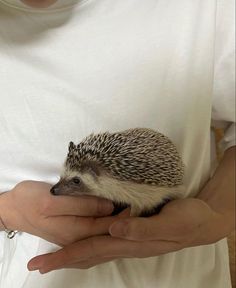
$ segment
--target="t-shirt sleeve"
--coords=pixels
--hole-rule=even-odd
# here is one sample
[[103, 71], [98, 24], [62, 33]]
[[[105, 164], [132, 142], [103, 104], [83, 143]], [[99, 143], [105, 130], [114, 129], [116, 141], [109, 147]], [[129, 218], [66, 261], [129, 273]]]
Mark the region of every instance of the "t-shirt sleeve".
[[213, 94], [212, 117], [212, 126], [224, 129], [224, 136], [219, 144], [222, 151], [223, 152], [230, 147], [235, 145], [235, 69], [235, 20], [234, 16], [235, 6], [234, 0], [218, 0], [216, 22], [215, 56]]

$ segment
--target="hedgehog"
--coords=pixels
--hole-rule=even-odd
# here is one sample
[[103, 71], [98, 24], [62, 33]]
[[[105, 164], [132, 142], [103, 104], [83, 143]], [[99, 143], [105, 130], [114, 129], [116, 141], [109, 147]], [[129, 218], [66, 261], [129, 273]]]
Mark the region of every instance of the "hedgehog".
[[134, 216], [151, 215], [155, 213], [156, 209], [171, 200], [182, 197], [184, 193], [183, 179], [184, 171], [184, 165], [178, 152], [177, 149], [170, 139], [161, 133], [147, 128], [135, 128], [119, 132], [111, 133], [108, 132], [90, 135], [77, 145], [72, 142], [69, 143], [69, 150], [65, 161], [63, 167], [59, 182], [51, 188], [52, 195], [90, 195], [104, 198], [113, 201], [115, 207], [131, 207], [130, 215]]

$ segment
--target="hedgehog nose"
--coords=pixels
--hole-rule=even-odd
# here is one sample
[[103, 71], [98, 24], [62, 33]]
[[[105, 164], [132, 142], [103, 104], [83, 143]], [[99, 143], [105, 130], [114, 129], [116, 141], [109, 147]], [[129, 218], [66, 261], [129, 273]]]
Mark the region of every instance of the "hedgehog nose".
[[56, 185], [54, 185], [50, 190], [51, 194], [54, 195], [59, 195], [60, 194], [59, 190], [60, 190], [58, 186]]

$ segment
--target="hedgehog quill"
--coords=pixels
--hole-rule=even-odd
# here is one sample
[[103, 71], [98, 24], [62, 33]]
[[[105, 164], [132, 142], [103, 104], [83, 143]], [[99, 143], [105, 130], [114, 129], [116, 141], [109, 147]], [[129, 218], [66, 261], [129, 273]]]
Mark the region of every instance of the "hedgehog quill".
[[131, 216], [140, 216], [154, 213], [156, 208], [169, 200], [183, 197], [184, 193], [183, 179], [184, 171], [184, 165], [176, 148], [169, 138], [162, 134], [153, 130], [144, 128], [137, 128], [115, 133], [108, 132], [97, 134], [92, 134], [76, 145], [71, 141], [69, 145], [69, 151], [64, 164], [62, 172], [60, 176], [60, 181], [51, 188], [52, 195], [89, 195], [101, 197], [111, 200], [116, 205], [127, 206], [131, 206]]

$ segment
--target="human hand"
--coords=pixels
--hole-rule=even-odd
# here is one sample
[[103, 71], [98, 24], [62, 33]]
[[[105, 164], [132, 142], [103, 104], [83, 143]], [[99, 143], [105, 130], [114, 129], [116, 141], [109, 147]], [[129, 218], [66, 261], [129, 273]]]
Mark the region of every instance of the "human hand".
[[100, 217], [110, 215], [113, 209], [113, 204], [107, 200], [89, 196], [74, 197], [70, 196], [53, 196], [50, 192], [51, 185], [43, 182], [33, 181], [23, 181], [15, 186], [13, 189], [0, 195], [0, 209], [1, 217], [6, 227], [10, 230], [17, 230], [35, 235], [61, 246], [65, 245], [90, 236], [108, 234], [108, 229], [112, 222], [114, 222], [115, 217]]
[[38, 270], [43, 273], [62, 268], [88, 268], [92, 266], [119, 258], [125, 258], [136, 257], [140, 258], [154, 256], [182, 249], [188, 247], [213, 243], [227, 236], [235, 227], [235, 146], [226, 151], [223, 158], [214, 175], [200, 192], [197, 199], [192, 198], [172, 201], [165, 206], [158, 215], [147, 218], [130, 217], [122, 221], [118, 221], [112, 224], [109, 230], [111, 236], [97, 236], [82, 240], [67, 246], [56, 252], [43, 255], [33, 258], [28, 264], [29, 270]]
[[204, 201], [198, 199], [188, 198], [190, 199], [175, 200], [165, 205], [159, 214], [148, 218], [132, 217], [117, 221], [110, 226], [110, 236], [96, 236], [73, 243], [56, 252], [34, 257], [28, 264], [28, 270], [38, 270], [42, 273], [46, 273], [52, 270], [64, 268], [88, 268], [109, 261], [120, 258], [141, 258], [155, 256], [179, 250], [188, 247], [213, 243], [224, 237], [224, 220], [222, 215], [212, 210]]

